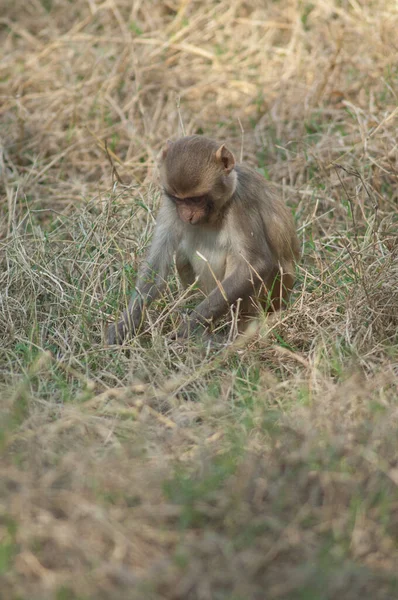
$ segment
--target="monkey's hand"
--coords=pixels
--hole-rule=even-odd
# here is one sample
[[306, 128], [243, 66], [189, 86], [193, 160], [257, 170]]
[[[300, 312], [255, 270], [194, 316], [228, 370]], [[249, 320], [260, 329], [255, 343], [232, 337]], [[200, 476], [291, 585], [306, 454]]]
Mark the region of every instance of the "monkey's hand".
[[108, 345], [122, 344], [127, 337], [132, 337], [138, 334], [141, 322], [141, 314], [139, 319], [130, 314], [129, 312], [125, 311], [121, 319], [118, 323], [113, 323], [108, 326], [106, 333], [106, 339]]
[[177, 340], [184, 340], [189, 338], [190, 330], [190, 329], [188, 321], [186, 321], [182, 323], [181, 324], [178, 328], [172, 335], [172, 339]]
[[127, 330], [125, 322], [122, 320], [118, 323], [114, 323], [110, 324], [107, 328], [106, 335], [106, 340], [108, 345], [122, 344], [125, 339], [127, 334]]
[[181, 340], [188, 339], [190, 335], [194, 334], [203, 329], [207, 325], [197, 316], [193, 314], [187, 316], [186, 314], [185, 318], [178, 328], [176, 332], [173, 333], [172, 339]]

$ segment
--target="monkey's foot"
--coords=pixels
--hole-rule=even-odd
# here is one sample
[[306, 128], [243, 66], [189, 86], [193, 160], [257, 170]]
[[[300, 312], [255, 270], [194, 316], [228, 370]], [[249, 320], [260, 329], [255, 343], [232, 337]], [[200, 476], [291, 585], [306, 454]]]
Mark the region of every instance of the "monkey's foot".
[[203, 332], [206, 328], [206, 325], [199, 320], [198, 318], [185, 316], [185, 318], [176, 331], [172, 333], [172, 339], [181, 340], [188, 339], [192, 335], [199, 333], [203, 334]]
[[119, 323], [113, 323], [108, 326], [106, 333], [106, 340], [108, 345], [119, 345], [123, 343], [127, 335], [127, 330], [126, 325], [124, 321], [120, 321]]

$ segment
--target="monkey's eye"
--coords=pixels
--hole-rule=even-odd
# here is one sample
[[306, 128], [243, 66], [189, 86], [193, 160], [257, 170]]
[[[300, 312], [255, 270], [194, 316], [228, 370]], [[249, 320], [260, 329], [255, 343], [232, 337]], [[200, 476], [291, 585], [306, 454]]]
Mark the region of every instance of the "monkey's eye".
[[171, 194], [165, 189], [163, 189], [164, 194], [172, 201], [174, 202], [178, 202], [176, 201], [180, 200]]
[[207, 194], [200, 196], [193, 197], [179, 198], [173, 195], [165, 189], [163, 189], [164, 194], [173, 202], [176, 203], [188, 203], [192, 204], [197, 203], [201, 203], [207, 200], [208, 199], [208, 195]]
[[200, 203], [205, 201], [207, 197], [207, 195], [201, 195], [203, 196], [199, 196], [187, 198], [185, 199], [189, 202], [196, 203]]

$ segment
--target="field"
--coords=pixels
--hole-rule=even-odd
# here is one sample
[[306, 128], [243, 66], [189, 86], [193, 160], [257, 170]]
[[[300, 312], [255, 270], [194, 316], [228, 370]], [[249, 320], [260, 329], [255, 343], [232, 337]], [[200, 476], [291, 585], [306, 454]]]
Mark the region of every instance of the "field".
[[[398, 90], [398, 10], [396, 0], [103, 0], [2, 0], [0, 31], [0, 600], [369, 600], [398, 599], [398, 148], [397, 144]], [[179, 323], [179, 312], [189, 307], [174, 273], [165, 295], [150, 311], [145, 332], [121, 348], [105, 347], [104, 328], [122, 309], [152, 235], [159, 199], [154, 159], [166, 139], [199, 132], [217, 138], [273, 182], [295, 215], [302, 251], [291, 307], [273, 319], [262, 317], [245, 338], [235, 338], [227, 323], [224, 343], [192, 338], [186, 346], [172, 341], [168, 333]]]

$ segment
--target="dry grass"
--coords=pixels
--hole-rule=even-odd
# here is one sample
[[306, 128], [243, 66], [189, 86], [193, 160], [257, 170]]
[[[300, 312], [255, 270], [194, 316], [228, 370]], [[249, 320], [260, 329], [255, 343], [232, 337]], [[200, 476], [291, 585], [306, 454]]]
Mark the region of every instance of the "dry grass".
[[[3, 0], [0, 22], [0, 385], [0, 596], [2, 600], [164, 599], [205, 600], [289, 599], [293, 600], [390, 599], [398, 597], [398, 467], [396, 446], [398, 417], [398, 326], [397, 45], [398, 13], [395, 0], [244, 1], [32, 0], [22, 3]], [[276, 183], [295, 214], [304, 253], [292, 308], [272, 323], [265, 322], [244, 344], [209, 347], [194, 340], [183, 351], [162, 334], [175, 324], [170, 309], [181, 297], [177, 281], [172, 279], [166, 297], [152, 310], [149, 331], [121, 350], [104, 348], [101, 338], [104, 322], [120, 308], [121, 294], [132, 288], [137, 264], [149, 242], [159, 195], [153, 180], [154, 156], [166, 138], [180, 135], [182, 125], [187, 133], [201, 132], [223, 140]], [[105, 143], [122, 182], [118, 182], [105, 152]]]

